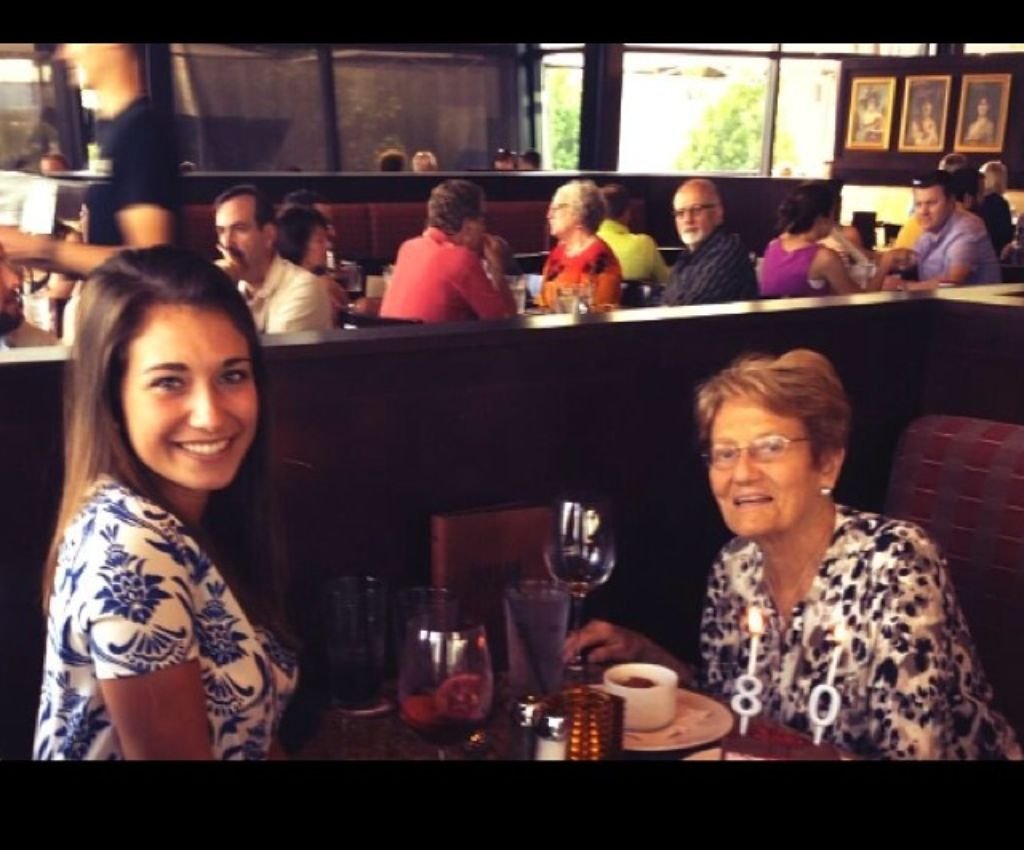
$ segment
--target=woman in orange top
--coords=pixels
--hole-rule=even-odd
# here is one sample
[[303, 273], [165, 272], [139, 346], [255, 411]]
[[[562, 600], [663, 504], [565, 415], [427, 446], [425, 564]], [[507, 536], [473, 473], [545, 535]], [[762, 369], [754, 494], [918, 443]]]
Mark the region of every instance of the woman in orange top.
[[541, 305], [550, 308], [555, 304], [558, 286], [593, 283], [593, 302], [596, 307], [605, 309], [619, 305], [622, 277], [620, 264], [610, 247], [595, 234], [606, 213], [604, 198], [595, 183], [589, 180], [573, 180], [559, 187], [548, 210], [547, 217], [552, 236], [559, 241], [549, 255], [543, 270], [543, 283], [538, 300]]

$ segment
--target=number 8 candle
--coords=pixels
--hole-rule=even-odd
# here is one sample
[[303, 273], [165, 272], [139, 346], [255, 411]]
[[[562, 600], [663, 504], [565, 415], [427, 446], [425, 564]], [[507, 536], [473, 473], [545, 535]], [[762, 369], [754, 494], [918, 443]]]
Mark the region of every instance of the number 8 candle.
[[751, 643], [747, 669], [746, 673], [738, 677], [736, 684], [736, 692], [731, 701], [731, 707], [740, 717], [740, 735], [746, 735], [749, 719], [760, 712], [762, 705], [759, 696], [763, 690], [763, 684], [754, 674], [760, 638], [764, 630], [763, 618], [758, 607], [752, 605], [747, 611], [747, 629], [751, 635]]

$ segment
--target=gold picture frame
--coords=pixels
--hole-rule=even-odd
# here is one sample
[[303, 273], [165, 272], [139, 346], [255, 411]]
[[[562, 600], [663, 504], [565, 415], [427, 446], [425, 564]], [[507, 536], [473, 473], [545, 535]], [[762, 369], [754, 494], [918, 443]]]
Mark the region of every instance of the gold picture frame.
[[944, 150], [952, 77], [948, 75], [907, 76], [905, 83], [901, 124], [898, 140], [898, 150], [902, 152], [923, 152], [936, 153]]
[[847, 127], [846, 150], [871, 150], [884, 151], [889, 149], [896, 82], [895, 77], [859, 77], [852, 79]]
[[1011, 74], [976, 74], [963, 76], [956, 130], [954, 140], [954, 150], [961, 152], [984, 152], [997, 153], [1003, 151], [1008, 114]]

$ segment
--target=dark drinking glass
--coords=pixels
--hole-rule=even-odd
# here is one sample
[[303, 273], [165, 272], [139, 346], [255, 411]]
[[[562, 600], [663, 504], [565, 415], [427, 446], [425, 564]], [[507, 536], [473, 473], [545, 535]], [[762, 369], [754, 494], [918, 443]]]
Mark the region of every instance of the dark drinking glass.
[[369, 709], [381, 704], [387, 640], [386, 621], [387, 599], [386, 587], [380, 579], [367, 576], [346, 576], [331, 581], [326, 587], [326, 652], [332, 701], [344, 709]]

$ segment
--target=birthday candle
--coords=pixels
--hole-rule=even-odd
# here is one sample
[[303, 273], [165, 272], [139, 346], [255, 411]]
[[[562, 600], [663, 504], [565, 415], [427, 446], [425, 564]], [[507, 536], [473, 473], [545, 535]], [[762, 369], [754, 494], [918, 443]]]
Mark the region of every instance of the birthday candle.
[[748, 609], [747, 620], [747, 626], [751, 636], [751, 644], [747, 670], [747, 675], [754, 675], [755, 668], [759, 645], [760, 637], [764, 630], [763, 618], [759, 609], [757, 606], [752, 606]]

